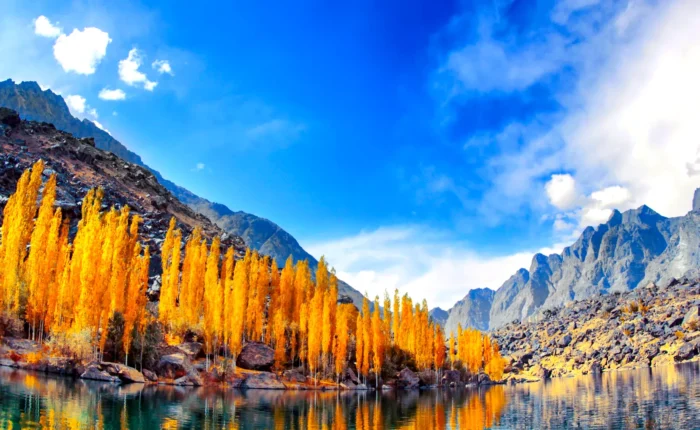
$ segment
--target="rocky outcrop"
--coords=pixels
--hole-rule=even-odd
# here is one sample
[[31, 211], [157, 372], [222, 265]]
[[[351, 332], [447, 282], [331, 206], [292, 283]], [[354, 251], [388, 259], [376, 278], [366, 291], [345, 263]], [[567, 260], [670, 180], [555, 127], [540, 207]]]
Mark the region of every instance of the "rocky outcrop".
[[175, 353], [161, 356], [159, 361], [156, 366], [155, 371], [158, 376], [162, 378], [172, 379], [174, 380], [195, 372], [194, 367], [188, 357], [183, 353]]
[[268, 372], [258, 372], [260, 373], [248, 374], [240, 387], [243, 389], [260, 389], [281, 390], [286, 388], [285, 386], [274, 373]]
[[481, 330], [487, 330], [489, 326], [490, 315], [490, 311], [494, 298], [494, 291], [490, 289], [481, 288], [483, 289], [471, 289], [468, 293], [462, 300], [458, 302], [450, 309], [444, 325], [444, 329], [446, 334], [456, 333], [459, 323], [463, 328], [472, 327]]
[[120, 378], [116, 376], [110, 375], [107, 371], [103, 370], [99, 364], [90, 364], [80, 376], [81, 379], [100, 381], [102, 382], [119, 383], [121, 382]]
[[243, 348], [237, 359], [236, 365], [244, 369], [252, 370], [269, 371], [274, 363], [274, 350], [270, 347], [262, 343], [254, 342], [248, 342]]
[[403, 368], [396, 376], [396, 384], [397, 388], [406, 389], [414, 389], [419, 388], [420, 383], [420, 379], [418, 375], [414, 372], [407, 368]]
[[619, 369], [653, 367], [698, 359], [700, 343], [700, 327], [694, 323], [682, 324], [686, 317], [691, 321], [696, 308], [700, 303], [700, 280], [683, 279], [666, 287], [659, 287], [654, 284], [627, 292], [596, 296], [552, 309], [545, 310], [537, 321], [509, 323], [492, 332], [493, 339], [498, 343], [507, 362], [506, 379], [517, 381], [526, 380], [537, 380], [568, 375], [587, 374]]

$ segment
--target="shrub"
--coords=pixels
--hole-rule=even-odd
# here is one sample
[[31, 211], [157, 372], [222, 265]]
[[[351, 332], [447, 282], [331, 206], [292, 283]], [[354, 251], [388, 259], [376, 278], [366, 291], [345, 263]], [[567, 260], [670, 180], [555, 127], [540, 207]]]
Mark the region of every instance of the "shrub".
[[21, 320], [16, 316], [8, 312], [0, 312], [0, 338], [5, 337], [21, 337], [23, 334], [23, 324]]
[[39, 352], [31, 352], [25, 355], [25, 361], [30, 364], [35, 364], [40, 362], [44, 359], [43, 354], [40, 350]]
[[675, 334], [676, 338], [680, 340], [684, 338], [684, 333], [681, 331], [676, 331]]
[[78, 360], [86, 360], [91, 358], [94, 354], [92, 333], [90, 329], [85, 329], [79, 332], [74, 332], [70, 331], [66, 332], [51, 332], [51, 333], [46, 343], [50, 350], [53, 356], [57, 356], [72, 357]]

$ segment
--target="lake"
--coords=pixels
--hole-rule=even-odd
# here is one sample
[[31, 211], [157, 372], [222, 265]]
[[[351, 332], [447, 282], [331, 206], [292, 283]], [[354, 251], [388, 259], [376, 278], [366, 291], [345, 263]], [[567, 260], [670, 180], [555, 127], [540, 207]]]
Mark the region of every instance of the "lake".
[[606, 373], [602, 375], [554, 379], [546, 382], [470, 389], [447, 389], [404, 392], [362, 393], [344, 392], [240, 391], [211, 388], [185, 388], [161, 386], [144, 387], [139, 385], [119, 386], [0, 368], [0, 429], [44, 428], [69, 429], [314, 429], [368, 429], [395, 428], [424, 430], [448, 428], [462, 429], [603, 428], [678, 428], [686, 430], [700, 428], [700, 362], [659, 368]]

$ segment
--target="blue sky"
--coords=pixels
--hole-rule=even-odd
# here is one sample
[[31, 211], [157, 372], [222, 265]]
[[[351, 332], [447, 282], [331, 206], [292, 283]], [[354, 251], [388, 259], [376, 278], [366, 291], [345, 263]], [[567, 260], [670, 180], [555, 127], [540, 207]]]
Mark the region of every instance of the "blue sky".
[[534, 251], [558, 252], [585, 227], [605, 221], [612, 208], [626, 209], [646, 203], [665, 215], [680, 215], [689, 210], [698, 159], [699, 62], [697, 27], [700, 17], [692, 1], [600, 1], [596, 0], [432, 2], [353, 2], [343, 5], [322, 2], [224, 2], [196, 8], [189, 2], [16, 1], [10, 0], [0, 21], [0, 79], [33, 80], [70, 98], [73, 114], [95, 120], [166, 177], [204, 197], [273, 220], [294, 235], [313, 255], [325, 254], [350, 284], [373, 295], [395, 287], [446, 308], [475, 287], [496, 288], [519, 267], [527, 267]]

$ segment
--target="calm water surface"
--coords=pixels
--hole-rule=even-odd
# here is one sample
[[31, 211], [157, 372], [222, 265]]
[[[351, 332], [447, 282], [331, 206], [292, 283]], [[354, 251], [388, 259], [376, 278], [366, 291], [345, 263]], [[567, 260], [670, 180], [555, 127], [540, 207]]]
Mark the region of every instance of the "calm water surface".
[[0, 368], [0, 429], [44, 428], [69, 429], [326, 429], [369, 429], [396, 428], [425, 430], [449, 428], [461, 429], [604, 428], [649, 428], [700, 429], [700, 363], [690, 363], [676, 367], [609, 373], [602, 376], [558, 379], [540, 383], [472, 389], [429, 390], [420, 392], [358, 393], [252, 391], [245, 392], [202, 388], [192, 389], [169, 387], [114, 386], [98, 383], [54, 377]]

